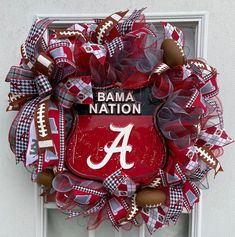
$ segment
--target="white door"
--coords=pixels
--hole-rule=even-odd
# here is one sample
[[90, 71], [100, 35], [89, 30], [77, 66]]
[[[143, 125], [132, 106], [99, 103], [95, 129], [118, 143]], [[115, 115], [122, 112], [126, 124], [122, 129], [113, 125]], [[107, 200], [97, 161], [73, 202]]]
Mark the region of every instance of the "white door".
[[[107, 1], [87, 1], [66, 1], [50, 2], [46, 1], [39, 3], [35, 1], [25, 1], [19, 2], [14, 0], [10, 2], [6, 1], [1, 1], [1, 41], [0, 48], [2, 53], [1, 68], [1, 98], [0, 107], [2, 112], [0, 125], [1, 129], [0, 145], [2, 151], [1, 155], [0, 178], [2, 187], [0, 201], [0, 236], [5, 237], [28, 237], [34, 236], [38, 237], [83, 236], [136, 236], [143, 237], [149, 235], [144, 227], [134, 229], [130, 232], [122, 231], [118, 232], [113, 230], [109, 223], [104, 223], [97, 230], [88, 232], [86, 230], [84, 221], [75, 219], [71, 221], [65, 221], [63, 216], [59, 211], [54, 209], [54, 203], [45, 204], [38, 197], [38, 188], [31, 183], [29, 174], [21, 167], [15, 167], [13, 156], [8, 147], [7, 136], [9, 127], [14, 115], [4, 112], [7, 105], [8, 86], [3, 80], [9, 68], [13, 64], [17, 65], [20, 58], [19, 47], [24, 39], [35, 16], [41, 13], [48, 17], [52, 13], [61, 17], [63, 12], [65, 21], [73, 12], [73, 20], [78, 19], [77, 11], [87, 17], [88, 13], [106, 15], [116, 10], [128, 7], [132, 9], [136, 7], [134, 2], [123, 3]], [[235, 36], [226, 24], [221, 28], [221, 23], [217, 23], [220, 27], [220, 32], [227, 32], [227, 36], [221, 34], [228, 42], [223, 48], [217, 34], [215, 23], [210, 21], [209, 37], [207, 39], [207, 16], [206, 12], [192, 13], [193, 6], [187, 5], [189, 1], [182, 0], [178, 4], [179, 13], [167, 13], [168, 8], [172, 10], [170, 1], [165, 1], [163, 8], [167, 10], [158, 14], [158, 3], [139, 1], [138, 6], [144, 6], [148, 3], [152, 6], [146, 11], [154, 13], [149, 15], [149, 20], [157, 22], [161, 19], [176, 22], [186, 33], [186, 44], [190, 49], [189, 54], [207, 58], [207, 41], [210, 40], [209, 49], [209, 58], [216, 63], [224, 78], [220, 85], [222, 89], [223, 101], [225, 105], [225, 122], [230, 133], [234, 127], [231, 122], [235, 115], [234, 110], [227, 113], [235, 85], [232, 81], [232, 77], [228, 77], [228, 71], [234, 74], [234, 70], [231, 66], [234, 59], [226, 62], [226, 53], [218, 55], [221, 59], [214, 59], [218, 52], [225, 50], [231, 39]], [[211, 185], [211, 190], [203, 192], [202, 204], [197, 208], [193, 215], [183, 214], [177, 225], [159, 231], [153, 236], [186, 237], [204, 237], [221, 236], [232, 237], [235, 232], [234, 223], [235, 214], [233, 200], [234, 189], [229, 192], [229, 188], [232, 184], [234, 161], [231, 161], [232, 155], [232, 148], [230, 147], [222, 159], [222, 163], [226, 169], [226, 173], [219, 176]], [[204, 6], [199, 4], [199, 10], [209, 10], [211, 6]], [[232, 2], [231, 7], [227, 6], [226, 11], [233, 11]], [[232, 49], [227, 49], [228, 55], [232, 53]], [[212, 11], [212, 19], [217, 20], [214, 16]], [[187, 12], [181, 13], [184, 8]], [[219, 6], [215, 9], [219, 12]]]

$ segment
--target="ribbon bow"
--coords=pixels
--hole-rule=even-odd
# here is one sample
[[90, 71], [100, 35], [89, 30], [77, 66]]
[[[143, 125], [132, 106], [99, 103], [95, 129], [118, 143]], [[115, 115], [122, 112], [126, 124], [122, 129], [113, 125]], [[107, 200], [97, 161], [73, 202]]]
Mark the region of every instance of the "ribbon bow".
[[[97, 218], [94, 223], [99, 222], [103, 212], [106, 211], [110, 220], [115, 228], [118, 228], [126, 222], [126, 216], [129, 209], [129, 203], [127, 198], [132, 196], [136, 191], [138, 185], [134, 182], [120, 169], [119, 169], [106, 178], [103, 182], [103, 184], [95, 181], [90, 181], [79, 179], [67, 173], [60, 174], [55, 178], [53, 182], [53, 186], [56, 191], [56, 200], [58, 207], [67, 213], [69, 218], [79, 216], [86, 216], [91, 215], [91, 217], [97, 216]], [[73, 210], [78, 207], [82, 209], [79, 211]], [[136, 219], [132, 219], [132, 223], [136, 223]], [[104, 209], [105, 205], [108, 208]]]
[[[20, 66], [12, 66], [5, 80], [10, 83], [9, 104], [7, 110], [19, 110], [17, 117], [11, 128], [10, 135], [10, 143], [16, 154], [16, 162], [24, 161], [25, 164], [31, 164], [31, 161], [26, 160], [26, 154], [28, 158], [31, 150], [36, 144], [37, 150], [35, 156], [39, 158], [38, 171], [40, 171], [48, 166], [56, 163], [51, 163], [47, 160], [59, 159], [59, 156], [64, 156], [60, 150], [63, 145], [60, 141], [64, 140], [63, 134], [64, 126], [60, 126], [61, 137], [52, 136], [51, 125], [49, 119], [49, 105], [55, 103], [58, 108], [59, 125], [64, 123], [63, 107], [70, 108], [75, 103], [93, 103], [93, 98], [90, 77], [76, 77], [70, 78], [65, 82], [60, 82], [58, 86], [55, 77], [61, 78], [59, 74], [63, 75], [62, 78], [69, 75], [74, 72], [75, 65], [71, 61], [73, 57], [69, 42], [56, 42], [47, 46], [43, 37], [43, 35], [48, 25], [52, 22], [47, 19], [42, 20], [37, 20], [33, 25], [25, 42], [21, 47], [22, 59]], [[59, 100], [60, 105], [50, 96], [52, 95]], [[30, 139], [29, 134], [31, 130], [31, 136], [35, 139]], [[54, 155], [47, 153], [51, 151]], [[64, 162], [62, 158], [60, 163]], [[32, 135], [36, 132], [36, 136]]]

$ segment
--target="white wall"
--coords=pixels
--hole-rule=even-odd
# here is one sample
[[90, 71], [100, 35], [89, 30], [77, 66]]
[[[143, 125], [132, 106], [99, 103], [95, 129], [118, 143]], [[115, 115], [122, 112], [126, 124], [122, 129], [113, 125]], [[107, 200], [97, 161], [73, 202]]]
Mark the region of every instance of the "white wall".
[[[226, 127], [231, 136], [235, 137], [235, 115], [234, 100], [233, 96], [235, 92], [235, 59], [234, 55], [235, 51], [235, 33], [234, 29], [235, 13], [235, 1], [231, 0], [199, 0], [195, 1], [191, 0], [137, 0], [130, 0], [126, 1], [122, 0], [96, 0], [92, 1], [72, 0], [68, 1], [64, 0], [46, 0], [42, 1], [28, 0], [0, 0], [0, 67], [1, 86], [0, 115], [0, 145], [0, 182], [1, 186], [0, 207], [0, 237], [30, 237], [34, 236], [35, 227], [34, 212], [34, 187], [27, 172], [21, 167], [16, 167], [13, 155], [8, 146], [7, 136], [9, 127], [14, 116], [13, 113], [5, 113], [5, 109], [7, 105], [7, 95], [9, 88], [4, 81], [5, 76], [10, 66], [14, 64], [18, 64], [20, 57], [19, 48], [21, 44], [26, 37], [34, 15], [40, 13], [111, 13], [116, 10], [131, 9], [147, 6], [146, 12], [198, 11], [205, 10], [209, 11], [208, 59], [209, 63], [215, 66], [219, 72], [219, 83], [221, 90], [221, 96], [225, 111], [224, 115]], [[224, 173], [219, 174], [215, 181], [211, 178], [210, 187], [210, 191], [204, 192], [202, 219], [202, 237], [230, 237], [234, 236], [235, 230], [235, 192], [234, 185], [235, 173], [233, 169], [235, 168], [235, 160], [233, 157], [235, 146], [231, 145], [226, 150], [221, 162], [225, 171]]]

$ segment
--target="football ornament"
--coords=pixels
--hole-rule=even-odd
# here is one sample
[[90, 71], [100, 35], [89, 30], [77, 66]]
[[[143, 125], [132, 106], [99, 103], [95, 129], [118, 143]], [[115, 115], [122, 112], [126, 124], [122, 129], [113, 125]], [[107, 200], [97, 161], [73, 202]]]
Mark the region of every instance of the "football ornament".
[[45, 169], [44, 171], [38, 173], [36, 178], [36, 182], [40, 185], [42, 185], [47, 189], [52, 187], [52, 182], [54, 178], [54, 174], [53, 170], [49, 169]]
[[207, 176], [209, 170], [214, 169], [216, 174], [223, 169], [218, 159], [224, 147], [234, 141], [224, 132], [221, 104], [217, 97], [219, 90], [216, 80], [217, 70], [199, 59], [187, 59], [184, 50], [184, 36], [183, 31], [163, 21], [164, 41], [159, 40], [156, 29], [147, 23], [142, 13], [144, 9], [139, 9], [125, 19], [126, 11], [117, 12], [104, 19], [95, 19], [93, 24], [75, 24], [66, 29], [49, 30], [49, 37], [45, 37], [45, 33], [52, 21], [48, 19], [36, 20], [32, 27], [26, 40], [21, 47], [22, 59], [19, 66], [12, 66], [6, 78], [10, 85], [9, 102], [8, 111], [15, 110], [19, 111], [10, 129], [9, 136], [10, 146], [16, 157], [16, 163], [23, 162], [25, 166], [33, 169], [32, 180], [45, 187], [44, 198], [55, 201], [58, 207], [69, 217], [87, 217], [89, 229], [95, 228], [107, 217], [115, 228], [130, 228], [145, 223], [150, 233], [163, 226], [168, 225], [171, 221], [176, 222], [184, 207], [189, 213], [200, 198], [200, 184]]
[[144, 188], [137, 193], [136, 198], [136, 202], [137, 206], [144, 208], [155, 208], [159, 206], [164, 204], [166, 200], [166, 194], [162, 191], [157, 189], [149, 188]]
[[175, 40], [171, 39], [165, 39], [162, 44], [161, 47], [161, 48], [163, 51], [163, 60], [167, 65], [171, 67], [181, 65], [181, 66], [185, 63], [185, 59], [184, 52], [182, 48]]

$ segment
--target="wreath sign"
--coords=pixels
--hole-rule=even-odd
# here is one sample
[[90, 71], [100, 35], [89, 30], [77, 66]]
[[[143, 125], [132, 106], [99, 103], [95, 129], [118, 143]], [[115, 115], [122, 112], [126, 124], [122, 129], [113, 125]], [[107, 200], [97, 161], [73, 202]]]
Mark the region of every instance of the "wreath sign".
[[88, 218], [88, 229], [95, 228], [107, 217], [116, 229], [120, 227], [128, 229], [133, 225], [138, 226], [144, 221], [150, 233], [163, 226], [168, 225], [170, 221], [176, 222], [185, 207], [189, 213], [199, 200], [200, 193], [199, 188], [205, 186], [204, 181], [209, 170], [213, 169], [216, 175], [222, 168], [217, 158], [222, 155], [224, 146], [233, 142], [224, 131], [221, 104], [217, 97], [219, 90], [216, 80], [217, 70], [205, 62], [197, 59], [187, 59], [184, 53], [184, 36], [182, 31], [168, 23], [162, 22], [164, 37], [162, 43], [156, 32], [155, 27], [146, 23], [145, 17], [142, 13], [144, 9], [136, 10], [126, 19], [122, 20], [127, 12], [117, 12], [104, 19], [95, 19], [93, 24], [74, 24], [66, 29], [56, 29], [50, 32], [48, 41], [44, 34], [53, 20], [48, 19], [36, 20], [32, 27], [26, 40], [21, 47], [22, 59], [19, 66], [12, 66], [6, 78], [10, 85], [9, 102], [8, 111], [19, 110], [18, 114], [12, 124], [9, 134], [10, 147], [15, 154], [17, 164], [22, 161], [26, 167], [32, 167], [32, 179], [44, 187], [43, 196], [54, 195], [57, 206], [70, 218], [82, 216]]

